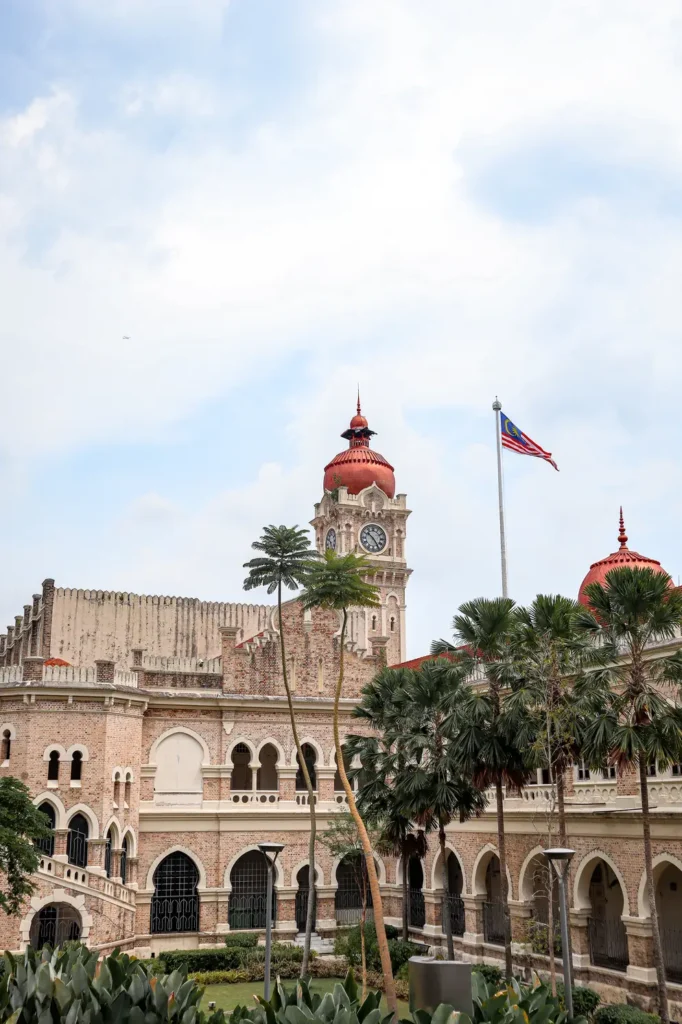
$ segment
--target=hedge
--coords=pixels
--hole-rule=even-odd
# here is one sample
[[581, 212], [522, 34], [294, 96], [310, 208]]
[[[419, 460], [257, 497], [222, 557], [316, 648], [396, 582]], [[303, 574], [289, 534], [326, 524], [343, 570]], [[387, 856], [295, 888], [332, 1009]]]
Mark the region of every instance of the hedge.
[[241, 968], [245, 951], [235, 947], [234, 948], [163, 951], [159, 953], [157, 958], [164, 966], [167, 973], [171, 973], [175, 970], [185, 966], [189, 972], [196, 972], [218, 970], [231, 970]]
[[[573, 986], [572, 990], [574, 1014], [577, 1016], [582, 1016], [591, 1019], [601, 1000], [599, 994], [592, 989], [585, 986]], [[565, 988], [563, 982], [557, 982], [557, 995], [561, 1002], [562, 1007], [565, 1006]]]
[[248, 932], [227, 933], [224, 938], [225, 946], [229, 947], [254, 948], [258, 946], [259, 938], [258, 933]]
[[[264, 977], [264, 961], [259, 961], [237, 970], [195, 972], [190, 975], [196, 982], [202, 985], [225, 984], [233, 984], [243, 982], [255, 982], [262, 981]], [[343, 959], [318, 959], [309, 964], [309, 975], [314, 978], [337, 978], [342, 979], [347, 971], [347, 965]], [[278, 963], [273, 962], [273, 975], [278, 976], [284, 980], [297, 978], [300, 973], [300, 963], [293, 960], [283, 960]]]
[[660, 1019], [657, 1015], [647, 1013], [637, 1007], [626, 1004], [612, 1004], [599, 1007], [594, 1014], [594, 1024], [660, 1024]]

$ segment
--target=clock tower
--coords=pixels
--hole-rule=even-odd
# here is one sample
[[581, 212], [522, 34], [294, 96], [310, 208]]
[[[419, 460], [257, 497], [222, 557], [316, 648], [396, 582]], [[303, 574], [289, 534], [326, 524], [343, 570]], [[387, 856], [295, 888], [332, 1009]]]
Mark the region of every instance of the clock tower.
[[341, 554], [351, 552], [364, 555], [375, 570], [370, 581], [379, 587], [381, 607], [352, 610], [349, 618], [349, 637], [356, 643], [358, 651], [372, 652], [372, 639], [386, 638], [387, 665], [397, 664], [405, 660], [405, 590], [411, 570], [407, 566], [405, 554], [406, 524], [409, 514], [405, 494], [395, 494], [394, 468], [383, 456], [370, 447], [370, 439], [374, 434], [362, 413], [358, 395], [357, 412], [341, 436], [348, 441], [348, 448], [335, 456], [325, 468], [323, 498], [315, 506], [315, 516], [311, 523], [315, 530], [316, 547], [321, 552], [330, 547]]

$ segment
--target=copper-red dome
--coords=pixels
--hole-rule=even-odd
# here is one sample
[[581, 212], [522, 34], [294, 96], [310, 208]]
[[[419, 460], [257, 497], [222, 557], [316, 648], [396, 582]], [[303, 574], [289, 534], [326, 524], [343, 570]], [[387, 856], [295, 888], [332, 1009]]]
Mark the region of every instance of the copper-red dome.
[[[605, 584], [607, 573], [618, 567], [641, 568], [649, 568], [655, 571], [668, 575], [661, 565], [659, 561], [649, 558], [629, 549], [627, 545], [628, 538], [625, 531], [622, 507], [620, 511], [619, 550], [592, 564], [581, 585], [578, 599], [581, 604], [588, 606], [589, 602], [585, 593], [586, 587], [593, 583]], [[670, 586], [674, 586], [671, 579]]]
[[325, 467], [324, 480], [324, 489], [330, 491], [342, 486], [347, 487], [350, 494], [357, 494], [365, 488], [375, 483], [391, 499], [395, 494], [395, 484], [394, 469], [382, 455], [369, 447], [369, 439], [375, 432], [369, 429], [367, 419], [361, 414], [360, 401], [358, 396], [357, 413], [351, 420], [349, 428], [341, 436], [349, 441], [349, 448], [336, 455]]

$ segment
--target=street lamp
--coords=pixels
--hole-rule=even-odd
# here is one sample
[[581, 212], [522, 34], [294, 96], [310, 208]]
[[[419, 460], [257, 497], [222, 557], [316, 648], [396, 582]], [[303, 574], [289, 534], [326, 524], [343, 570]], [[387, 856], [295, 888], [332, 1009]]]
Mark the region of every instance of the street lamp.
[[266, 842], [258, 845], [267, 863], [266, 925], [266, 938], [264, 984], [264, 997], [266, 1001], [270, 999], [270, 976], [271, 958], [272, 924], [274, 873], [275, 863], [279, 854], [284, 848], [283, 844]]
[[[564, 979], [565, 1001], [568, 1017], [571, 1021], [574, 1015], [572, 994], [573, 974], [570, 951], [568, 920], [568, 906], [566, 888], [566, 878], [571, 860], [575, 854], [575, 850], [564, 848], [551, 848], [543, 851], [556, 875], [558, 881], [562, 946], [562, 958]], [[553, 942], [553, 936], [549, 936], [549, 942]]]

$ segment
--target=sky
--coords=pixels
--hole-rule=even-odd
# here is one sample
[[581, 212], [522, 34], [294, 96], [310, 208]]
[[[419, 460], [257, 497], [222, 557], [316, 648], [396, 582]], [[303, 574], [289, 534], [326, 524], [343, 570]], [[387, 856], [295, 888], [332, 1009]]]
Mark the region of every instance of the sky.
[[521, 603], [544, 591], [575, 595], [590, 564], [615, 549], [621, 503], [632, 548], [660, 560], [676, 581], [682, 572], [679, 390], [682, 372], [682, 0], [176, 0], [2, 0], [0, 18], [0, 623], [11, 623], [47, 576], [66, 586], [239, 601], [250, 544], [266, 523], [307, 524], [322, 493], [323, 466], [340, 450], [359, 384], [375, 447], [395, 466], [398, 491], [408, 495], [408, 656], [425, 653], [432, 638], [446, 636], [459, 603], [500, 590], [493, 402], [555, 457], [561, 472], [538, 460], [504, 453], [510, 592]]

